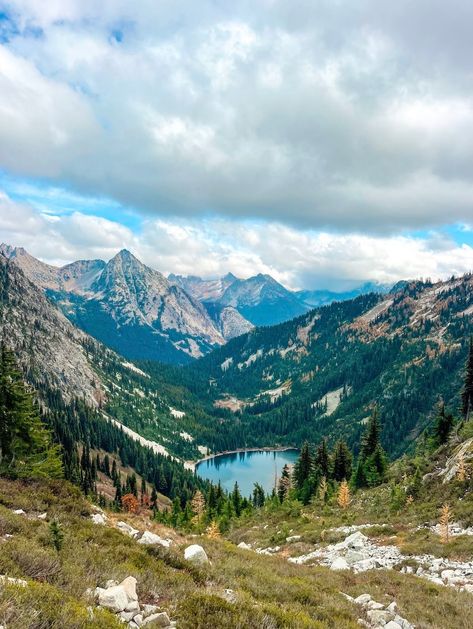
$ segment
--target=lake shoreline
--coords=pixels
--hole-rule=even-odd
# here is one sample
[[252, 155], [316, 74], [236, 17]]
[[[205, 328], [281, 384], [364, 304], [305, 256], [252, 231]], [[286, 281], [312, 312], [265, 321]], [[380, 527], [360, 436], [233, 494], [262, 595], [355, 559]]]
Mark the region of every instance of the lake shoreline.
[[292, 450], [298, 451], [301, 449], [294, 446], [265, 446], [261, 447], [254, 447], [235, 449], [237, 450], [225, 451], [208, 455], [196, 461], [192, 461], [186, 462], [187, 469], [192, 469], [196, 474], [197, 466], [206, 461], [214, 459], [223, 456], [242, 453], [253, 452], [282, 452]]

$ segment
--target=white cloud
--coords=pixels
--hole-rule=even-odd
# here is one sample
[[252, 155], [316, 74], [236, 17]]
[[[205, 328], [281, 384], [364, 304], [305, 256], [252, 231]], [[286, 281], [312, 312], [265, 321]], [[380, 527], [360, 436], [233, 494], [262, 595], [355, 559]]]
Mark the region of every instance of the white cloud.
[[20, 31], [0, 48], [0, 166], [19, 174], [46, 177], [86, 194], [108, 196], [151, 215], [204, 216], [210, 211], [226, 217], [267, 219], [308, 228], [394, 232], [406, 227], [440, 227], [446, 220], [469, 222], [473, 214], [472, 134], [473, 126], [472, 76], [470, 67], [473, 45], [469, 26], [473, 17], [473, 5], [465, 0], [449, 3], [401, 0], [388, 6], [371, 0], [342, 5], [328, 1], [299, 3], [297, 11], [289, 0], [229, 3], [143, 0], [135, 4], [120, 0], [52, 0], [42, 4], [34, 0], [7, 0], [5, 6]]
[[163, 272], [218, 277], [230, 271], [241, 278], [260, 273], [269, 273], [290, 288], [327, 288], [338, 290], [357, 286], [366, 281], [393, 283], [401, 279], [422, 277], [443, 278], [473, 270], [473, 248], [465, 244], [459, 245], [441, 233], [432, 233], [427, 239], [404, 236], [374, 236], [355, 234], [339, 234], [309, 230], [302, 231], [277, 222], [234, 221], [220, 218], [209, 218], [202, 220], [166, 219], [147, 219], [138, 235], [117, 222], [76, 212], [69, 215], [45, 216], [26, 204], [17, 204], [0, 192], [0, 239], [14, 245], [23, 246], [36, 256], [51, 263], [60, 264], [83, 258], [101, 258], [107, 260], [123, 248], [128, 248], [147, 264]]

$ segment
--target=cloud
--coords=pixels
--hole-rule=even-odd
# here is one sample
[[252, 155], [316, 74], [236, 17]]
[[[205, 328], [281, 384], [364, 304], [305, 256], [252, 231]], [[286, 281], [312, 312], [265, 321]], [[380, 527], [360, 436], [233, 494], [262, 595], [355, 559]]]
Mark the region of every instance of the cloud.
[[0, 166], [20, 175], [43, 177], [87, 195], [108, 196], [151, 217], [181, 216], [188, 220], [211, 213], [229, 219], [266, 220], [304, 229], [355, 231], [386, 235], [407, 228], [437, 228], [447, 221], [468, 223], [473, 215], [472, 133], [473, 123], [472, 77], [470, 67], [473, 45], [469, 25], [473, 17], [473, 6], [466, 0], [455, 0], [448, 5], [437, 0], [401, 1], [389, 6], [370, 0], [342, 5], [326, 0], [299, 3], [297, 12], [288, 0], [224, 3], [205, 1], [192, 6], [183, 0], [158, 2], [143, 0], [136, 5], [122, 0], [69, 0], [40, 3], [33, 0], [8, 0], [4, 3], [12, 25], [6, 42], [0, 48]]
[[230, 271], [241, 277], [248, 277], [257, 273], [268, 273], [290, 288], [342, 290], [358, 286], [367, 281], [393, 283], [401, 279], [423, 277], [444, 278], [473, 270], [473, 248], [465, 244], [459, 245], [442, 232], [432, 232], [425, 237], [340, 234], [325, 231], [301, 230], [273, 221], [234, 221], [222, 218], [192, 220], [180, 219], [146, 219], [138, 234], [117, 222], [75, 211], [67, 215], [45, 215], [29, 205], [14, 202], [5, 193], [0, 193], [0, 235], [2, 240], [14, 245], [23, 246], [34, 255], [52, 264], [63, 264], [77, 259], [90, 258], [109, 259], [122, 248], [128, 248], [148, 265], [166, 274], [173, 273], [218, 277]]

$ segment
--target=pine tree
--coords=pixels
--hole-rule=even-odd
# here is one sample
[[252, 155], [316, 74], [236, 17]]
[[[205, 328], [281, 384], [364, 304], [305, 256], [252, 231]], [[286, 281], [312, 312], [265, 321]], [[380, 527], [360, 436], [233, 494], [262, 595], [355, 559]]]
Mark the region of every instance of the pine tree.
[[286, 499], [290, 489], [291, 485], [291, 481], [289, 469], [289, 465], [285, 464], [282, 470], [281, 476], [278, 484], [278, 488], [277, 493], [278, 493], [278, 497], [281, 503]]
[[13, 353], [3, 344], [0, 351], [0, 472], [14, 477], [29, 478], [63, 478], [64, 472], [59, 447], [52, 444], [51, 435], [41, 420], [37, 409], [34, 403], [32, 394], [27, 390], [21, 374], [16, 367]]
[[376, 449], [380, 444], [380, 424], [377, 407], [375, 407], [369, 420], [367, 428], [362, 440], [360, 454], [362, 460], [365, 460], [374, 453]]
[[193, 522], [197, 524], [200, 522], [204, 513], [206, 505], [205, 499], [201, 491], [197, 490], [194, 495], [191, 502], [191, 508], [194, 515]]
[[217, 539], [221, 538], [221, 536], [220, 529], [218, 524], [214, 519], [207, 528], [206, 530], [206, 534], [208, 538], [213, 539]]
[[324, 438], [317, 448], [314, 464], [321, 476], [330, 477], [330, 460], [327, 447], [327, 443]]
[[325, 502], [328, 490], [328, 486], [327, 481], [325, 476], [322, 476], [321, 480], [320, 481], [318, 489], [318, 493], [319, 497], [322, 502]]
[[462, 411], [464, 419], [468, 422], [473, 408], [473, 338], [470, 338], [469, 352], [467, 362], [466, 371], [462, 396]]
[[349, 479], [352, 474], [352, 455], [345, 441], [339, 440], [335, 447], [333, 458], [333, 479], [339, 482], [345, 479]]
[[309, 476], [311, 473], [313, 464], [312, 457], [310, 451], [309, 445], [306, 441], [301, 448], [301, 452], [299, 458], [295, 464], [294, 469], [293, 475], [295, 487], [299, 490], [303, 489], [304, 482], [308, 480]]
[[235, 514], [238, 518], [241, 514], [242, 510], [242, 499], [238, 484], [236, 481], [231, 496], [231, 500]]
[[264, 506], [265, 500], [265, 493], [263, 488], [259, 483], [255, 483], [254, 486], [252, 499], [254, 507], [259, 508], [263, 506]]
[[63, 534], [62, 528], [58, 521], [52, 520], [49, 525], [49, 529], [50, 533], [51, 541], [56, 551], [58, 552], [62, 549], [64, 537], [64, 532]]
[[342, 509], [346, 509], [349, 505], [350, 501], [350, 491], [346, 480], [343, 480], [340, 485], [337, 500], [338, 504]]
[[446, 411], [444, 401], [439, 401], [437, 415], [434, 431], [434, 435], [435, 445], [438, 446], [442, 445], [446, 443], [451, 432], [453, 428], [454, 420], [453, 415]]

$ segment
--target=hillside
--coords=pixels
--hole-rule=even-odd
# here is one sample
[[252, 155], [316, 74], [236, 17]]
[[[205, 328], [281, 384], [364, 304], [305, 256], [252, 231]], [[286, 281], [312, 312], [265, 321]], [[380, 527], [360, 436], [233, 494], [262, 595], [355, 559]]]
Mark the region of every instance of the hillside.
[[18, 361], [31, 385], [42, 393], [43, 403], [58, 393], [67, 405], [79, 397], [91, 410], [98, 409], [118, 425], [126, 426], [138, 433], [134, 439], [145, 438], [156, 452], [175, 454], [185, 459], [199, 458], [199, 445], [203, 448], [206, 444], [196, 438], [210, 431], [214, 420], [206, 414], [201, 405], [191, 393], [174, 383], [173, 370], [162, 365], [151, 375], [120, 356], [74, 326], [44, 294], [28, 280], [18, 267], [0, 254], [0, 338], [14, 351]]
[[[268, 501], [261, 507], [241, 514], [224, 537], [213, 535], [207, 527], [211, 513], [206, 513], [199, 533], [167, 528], [150, 517], [146, 507], [136, 514], [104, 511], [83, 498], [75, 488], [61, 480], [25, 482], [0, 480], [0, 573], [3, 585], [0, 589], [0, 622], [10, 629], [61, 628], [98, 628], [127, 626], [174, 627], [188, 629], [265, 627], [269, 629], [354, 629], [360, 625], [373, 629], [469, 629], [472, 584], [471, 480], [446, 479], [450, 470], [457, 469], [460, 449], [471, 460], [471, 425], [466, 425], [462, 433], [428, 459], [404, 459], [390, 469], [389, 484], [355, 493], [347, 509], [340, 509], [333, 491], [324, 503], [317, 498], [307, 507], [296, 501]], [[449, 541], [442, 544], [436, 527], [441, 504], [448, 500], [454, 510]], [[427, 473], [412, 502], [406, 502], [405, 478], [412, 479], [417, 464]], [[60, 543], [53, 532], [60, 526]], [[121, 599], [124, 586], [129, 598]]]
[[428, 282], [411, 282], [389, 295], [370, 294], [317, 309], [297, 319], [269, 328], [257, 329], [232, 341], [188, 368], [201, 385], [201, 397], [210, 396], [216, 407], [238, 412], [236, 418], [247, 443], [264, 445], [268, 443], [299, 444], [305, 439], [315, 442], [325, 435], [347, 437], [350, 443], [356, 443], [374, 403], [379, 405], [383, 423], [384, 446], [394, 456], [407, 450], [430, 420], [431, 412], [439, 395], [455, 410], [469, 338], [473, 331], [473, 279], [470, 274], [435, 284]]

